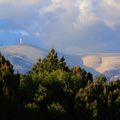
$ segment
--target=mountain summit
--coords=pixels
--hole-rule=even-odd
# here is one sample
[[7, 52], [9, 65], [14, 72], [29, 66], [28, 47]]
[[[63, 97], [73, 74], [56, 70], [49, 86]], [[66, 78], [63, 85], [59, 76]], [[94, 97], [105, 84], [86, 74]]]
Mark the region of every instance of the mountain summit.
[[41, 49], [39, 49], [35, 47], [28, 45], [22, 45], [24, 44], [20, 45], [6, 46], [0, 47], [1, 54], [2, 53], [9, 61], [10, 59], [10, 61], [14, 66], [15, 71], [18, 72], [24, 73], [28, 71], [30, 68], [31, 70], [32, 65], [36, 63], [39, 58], [41, 58], [45, 57], [46, 53], [46, 52]]
[[[25, 73], [32, 68], [32, 66], [36, 63], [39, 58], [41, 58], [41, 59], [45, 57], [48, 53], [47, 51], [36, 47], [30, 45], [20, 44], [19, 45], [7, 46], [0, 47], [0, 50], [3, 55], [14, 65], [14, 68], [16, 72]], [[82, 66], [82, 62], [78, 56], [75, 56], [63, 54], [61, 54], [60, 52], [59, 57], [64, 56], [66, 60], [66, 61], [70, 67], [71, 66], [75, 65], [78, 66]]]
[[[89, 72], [93, 73], [95, 75], [101, 74], [105, 74], [109, 79], [115, 77], [113, 76], [117, 77], [120, 76], [120, 53], [101, 53], [97, 54], [93, 54], [77, 55], [73, 55], [59, 54], [59, 56], [64, 56], [68, 65], [71, 66], [79, 66], [85, 69]], [[33, 46], [21, 44], [20, 45], [6, 46], [0, 47], [0, 50], [3, 55], [14, 65], [14, 68], [16, 72], [24, 73], [28, 72], [37, 61], [39, 58], [43, 58], [47, 55], [47, 51], [43, 50], [44, 49], [37, 48]]]

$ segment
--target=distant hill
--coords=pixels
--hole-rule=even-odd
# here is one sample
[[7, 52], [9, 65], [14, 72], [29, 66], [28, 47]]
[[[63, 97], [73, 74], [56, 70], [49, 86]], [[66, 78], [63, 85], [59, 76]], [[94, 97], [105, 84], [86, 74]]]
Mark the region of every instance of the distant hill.
[[47, 53], [44, 50], [36, 48], [32, 46], [26, 45], [16, 45], [12, 46], [8, 46], [0, 47], [0, 50], [3, 55], [14, 65], [14, 68], [16, 72], [25, 73], [32, 68], [33, 64], [35, 64], [39, 58], [41, 58], [45, 57]]
[[81, 57], [83, 61], [83, 64], [92, 68], [97, 69], [95, 70], [101, 73], [103, 73], [107, 71], [115, 69], [113, 70], [118, 69], [120, 68], [120, 54], [118, 53], [102, 53], [104, 54], [100, 53], [102, 54], [94, 54], [88, 55], [84, 55]]
[[[120, 54], [118, 53], [105, 53], [93, 54], [75, 55], [71, 55], [58, 53], [59, 57], [64, 56], [68, 65], [71, 67], [74, 66], [79, 66], [85, 69], [89, 72], [93, 73], [95, 76], [100, 74], [104, 74], [110, 79], [115, 77], [120, 76]], [[11, 61], [11, 62], [14, 66], [15, 72], [25, 73], [28, 72], [37, 61], [40, 58], [44, 58], [48, 53], [48, 51], [38, 48], [28, 45], [14, 45], [12, 46], [6, 46], [0, 47], [0, 50], [3, 55], [9, 60]]]
[[[0, 47], [0, 50], [3, 55], [9, 60], [11, 61], [11, 62], [14, 66], [15, 72], [24, 73], [25, 73], [30, 70], [35, 63], [36, 63], [39, 58], [44, 58], [48, 53], [48, 51], [38, 48], [35, 47], [30, 45], [15, 45], [11, 46], [6, 46]], [[84, 68], [90, 72], [94, 73], [94, 74], [98, 73], [93, 69], [85, 66], [83, 64], [82, 58], [81, 60], [80, 56], [77, 56], [59, 53], [58, 55], [59, 57], [64, 56], [68, 65], [71, 67], [74, 66], [79, 66], [83, 68]]]
[[83, 61], [83, 63], [84, 65], [89, 67], [92, 68], [98, 72], [102, 74], [105, 74], [107, 77], [108, 78], [110, 79], [115, 77], [116, 78], [120, 78], [119, 75], [120, 77], [120, 53], [100, 53], [98, 54], [90, 54], [81, 56], [81, 58]]

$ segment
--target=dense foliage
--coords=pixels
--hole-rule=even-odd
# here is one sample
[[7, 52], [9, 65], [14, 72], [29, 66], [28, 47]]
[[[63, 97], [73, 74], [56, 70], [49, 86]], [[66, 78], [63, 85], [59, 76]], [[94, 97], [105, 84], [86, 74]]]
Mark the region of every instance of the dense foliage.
[[14, 74], [14, 72], [12, 64], [7, 60], [0, 54], [0, 119], [8, 119], [11, 115], [11, 117], [13, 116], [15, 115], [13, 115], [17, 106], [17, 98], [20, 79], [18, 78], [20, 78], [19, 74]]
[[92, 73], [87, 73], [85, 70], [80, 68], [81, 67], [76, 66], [69, 68], [66, 63], [64, 57], [59, 58], [55, 50], [53, 48], [49, 53], [44, 59], [40, 60], [34, 65], [32, 70], [27, 73], [26, 75], [22, 75], [14, 74], [13, 67], [10, 62], [5, 59], [1, 54], [0, 59], [0, 101], [1, 119], [19, 120], [24, 119], [33, 120], [58, 120], [67, 119], [71, 120], [75, 119], [82, 120], [120, 120], [120, 80], [116, 81], [106, 82], [106, 78], [103, 76], [98, 77], [93, 79]]

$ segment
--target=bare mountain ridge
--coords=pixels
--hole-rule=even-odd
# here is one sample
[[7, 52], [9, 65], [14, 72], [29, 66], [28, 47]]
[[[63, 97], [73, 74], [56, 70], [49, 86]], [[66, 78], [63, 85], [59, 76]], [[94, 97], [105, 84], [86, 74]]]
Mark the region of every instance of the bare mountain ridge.
[[[87, 71], [92, 73], [95, 75], [104, 74], [108, 76], [113, 77], [117, 75], [118, 76], [120, 72], [120, 53], [98, 53], [94, 54], [91, 54], [75, 55], [59, 54], [59, 56], [64, 56], [68, 65], [71, 66], [79, 66], [86, 69]], [[12, 46], [6, 46], [0, 47], [0, 50], [3, 55], [9, 60], [10, 60], [13, 65], [16, 72], [25, 73], [30, 70], [35, 63], [36, 63], [39, 58], [44, 58], [47, 54], [49, 52], [42, 49], [37, 48], [29, 45], [14, 45]]]
[[104, 54], [100, 53], [102, 54], [94, 54], [81, 56], [81, 58], [83, 61], [83, 63], [84, 65], [94, 69], [99, 72], [102, 73], [107, 72], [105, 71], [120, 69], [120, 53], [102, 53]]
[[44, 55], [48, 54], [44, 51], [29, 45], [15, 45], [11, 46], [6, 46], [0, 47], [0, 52], [14, 65], [14, 68], [16, 72], [25, 73], [32, 68], [33, 64], [35, 64], [39, 58], [42, 58], [46, 56]]
[[[0, 50], [3, 55], [9, 60], [10, 60], [10, 61], [14, 66], [15, 71], [17, 71], [21, 73], [25, 73], [32, 68], [32, 67], [38, 60], [40, 58], [42, 59], [43, 58], [47, 55], [49, 51], [38, 48], [28, 45], [14, 45], [12, 46], [6, 46], [0, 47]], [[59, 53], [58, 55], [59, 57], [64, 56], [65, 56], [66, 62], [67, 62], [69, 66], [74, 66], [72, 65], [78, 66], [80, 65], [81, 66], [83, 65], [81, 59], [80, 61], [79, 56], [66, 55], [66, 54]]]

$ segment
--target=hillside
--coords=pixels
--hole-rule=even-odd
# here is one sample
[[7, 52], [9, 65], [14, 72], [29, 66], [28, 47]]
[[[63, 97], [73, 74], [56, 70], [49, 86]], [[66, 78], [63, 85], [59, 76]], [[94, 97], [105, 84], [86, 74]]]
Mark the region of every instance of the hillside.
[[95, 70], [101, 73], [103, 73], [109, 70], [116, 69], [120, 68], [120, 60], [119, 62], [120, 58], [120, 54], [119, 53], [117, 54], [110, 53], [112, 54], [108, 53], [110, 54], [100, 54], [86, 55], [82, 56], [82, 58], [84, 65], [88, 66], [92, 68], [97, 69]]
[[[12, 46], [8, 46], [0, 47], [0, 50], [3, 55], [9, 60], [11, 61], [11, 62], [14, 66], [15, 71], [17, 72], [17, 71], [21, 73], [25, 73], [30, 70], [35, 63], [36, 63], [39, 58], [41, 58], [41, 59], [46, 56], [48, 52], [42, 49], [34, 47], [35, 46], [25, 45], [16, 45]], [[75, 65], [78, 66], [80, 65], [81, 66], [83, 65], [81, 59], [80, 61], [79, 56], [74, 56], [65, 54], [61, 54], [60, 52], [59, 57], [64, 56], [68, 65], [71, 66]]]
[[32, 65], [36, 63], [39, 58], [41, 58], [45, 57], [46, 53], [46, 52], [37, 48], [27, 45], [15, 45], [13, 46], [8, 46], [0, 47], [0, 50], [3, 55], [9, 60], [11, 61], [11, 62], [14, 66], [15, 71], [18, 72], [16, 71], [23, 73], [27, 72], [28, 70], [32, 68]]
[[[93, 73], [95, 76], [99, 74], [104, 74], [109, 78], [113, 78], [114, 76], [116, 77], [120, 76], [120, 58], [120, 54], [118, 53], [100, 53], [96, 54], [91, 54], [77, 55], [59, 54], [59, 57], [64, 56], [66, 60], [67, 63], [70, 67], [74, 65], [75, 66], [79, 66], [86, 69], [89, 72]], [[0, 47], [0, 50], [3, 55], [9, 60], [10, 60], [13, 65], [16, 72], [24, 73], [28, 72], [37, 61], [40, 58], [44, 58], [47, 54], [48, 52], [42, 49], [38, 48], [28, 45], [15, 45], [13, 46], [8, 46]]]
[[120, 54], [118, 53], [102, 53], [104, 54], [100, 53], [102, 54], [93, 54], [85, 55], [81, 56], [81, 58], [83, 61], [83, 63], [84, 65], [94, 69], [95, 70], [100, 73], [105, 74], [108, 78], [115, 77], [113, 76], [119, 77], [120, 75]]

